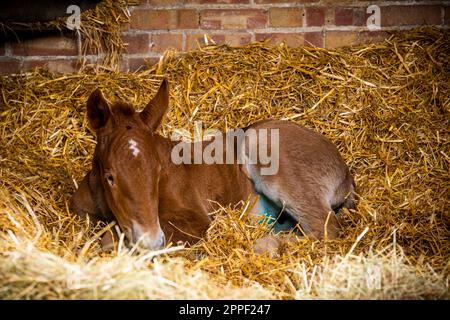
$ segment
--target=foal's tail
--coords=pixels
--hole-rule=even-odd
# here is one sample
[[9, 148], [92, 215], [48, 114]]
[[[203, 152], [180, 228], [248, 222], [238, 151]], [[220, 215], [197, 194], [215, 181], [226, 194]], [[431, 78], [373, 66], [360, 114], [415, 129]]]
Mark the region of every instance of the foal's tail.
[[352, 182], [348, 196], [345, 199], [342, 205], [342, 207], [349, 209], [356, 209], [356, 202], [357, 198], [356, 193], [356, 184], [352, 177]]
[[347, 176], [343, 183], [339, 186], [337, 194], [338, 198], [341, 198], [337, 205], [333, 206], [332, 208], [337, 214], [340, 209], [344, 208], [351, 209], [356, 209], [356, 202], [357, 198], [356, 191], [356, 184], [352, 176], [347, 171]]

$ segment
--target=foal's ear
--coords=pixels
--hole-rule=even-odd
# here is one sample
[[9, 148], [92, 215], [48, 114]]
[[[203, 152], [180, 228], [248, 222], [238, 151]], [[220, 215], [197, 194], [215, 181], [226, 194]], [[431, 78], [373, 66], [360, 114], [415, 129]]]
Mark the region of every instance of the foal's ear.
[[91, 126], [94, 130], [98, 130], [106, 124], [111, 115], [111, 111], [107, 102], [103, 96], [100, 89], [96, 89], [89, 97], [87, 103], [87, 114], [89, 122]]
[[164, 115], [168, 108], [169, 104], [169, 85], [167, 80], [163, 79], [162, 83], [160, 86], [158, 91], [152, 100], [151, 100], [140, 114], [141, 118], [148, 126], [152, 131], [156, 130], [160, 124]]

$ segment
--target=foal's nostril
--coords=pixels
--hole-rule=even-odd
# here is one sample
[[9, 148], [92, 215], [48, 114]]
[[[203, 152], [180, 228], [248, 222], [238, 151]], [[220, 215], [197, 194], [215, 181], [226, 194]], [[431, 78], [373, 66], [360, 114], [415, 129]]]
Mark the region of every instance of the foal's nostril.
[[160, 239], [160, 246], [163, 247], [166, 245], [166, 241], [165, 234], [163, 233]]

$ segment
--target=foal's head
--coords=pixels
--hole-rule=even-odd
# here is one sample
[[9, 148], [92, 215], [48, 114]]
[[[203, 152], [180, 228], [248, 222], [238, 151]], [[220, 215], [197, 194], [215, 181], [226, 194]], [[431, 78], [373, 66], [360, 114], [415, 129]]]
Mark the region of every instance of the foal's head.
[[96, 190], [91, 190], [96, 200], [106, 204], [106, 210], [112, 213], [130, 241], [134, 242], [141, 241], [147, 249], [158, 249], [165, 245], [165, 236], [160, 226], [158, 215], [158, 183], [161, 167], [154, 141], [154, 131], [158, 126], [168, 106], [169, 87], [164, 79], [156, 95], [141, 113], [136, 112], [133, 106], [120, 102], [109, 105], [98, 88], [90, 96], [87, 103], [87, 113], [90, 124], [97, 134], [97, 143], [93, 160], [93, 168]]

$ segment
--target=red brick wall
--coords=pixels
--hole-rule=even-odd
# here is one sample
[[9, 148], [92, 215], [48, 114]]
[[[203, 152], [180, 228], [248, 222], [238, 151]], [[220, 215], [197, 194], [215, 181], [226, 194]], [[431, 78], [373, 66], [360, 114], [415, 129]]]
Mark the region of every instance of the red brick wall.
[[[408, 1], [316, 0], [141, 0], [141, 5], [129, 7], [131, 14], [131, 22], [123, 28], [123, 39], [127, 46], [119, 67], [124, 70], [134, 70], [144, 65], [144, 59], [153, 62], [157, 60], [165, 50], [187, 51], [205, 44], [205, 33], [217, 44], [225, 43], [234, 46], [267, 39], [273, 44], [286, 43], [291, 46], [308, 45], [331, 48], [372, 42], [381, 40], [392, 30], [404, 30], [426, 24], [448, 28], [450, 23], [450, 1]], [[47, 65], [51, 71], [66, 72], [74, 71], [79, 67], [76, 39], [53, 36], [18, 43], [5, 43], [0, 45], [0, 73], [10, 73], [29, 70], [37, 66]], [[381, 29], [371, 32], [367, 26], [367, 20], [370, 15], [366, 10], [371, 4], [380, 7]], [[88, 62], [96, 62], [97, 56], [89, 55], [85, 57]]]

